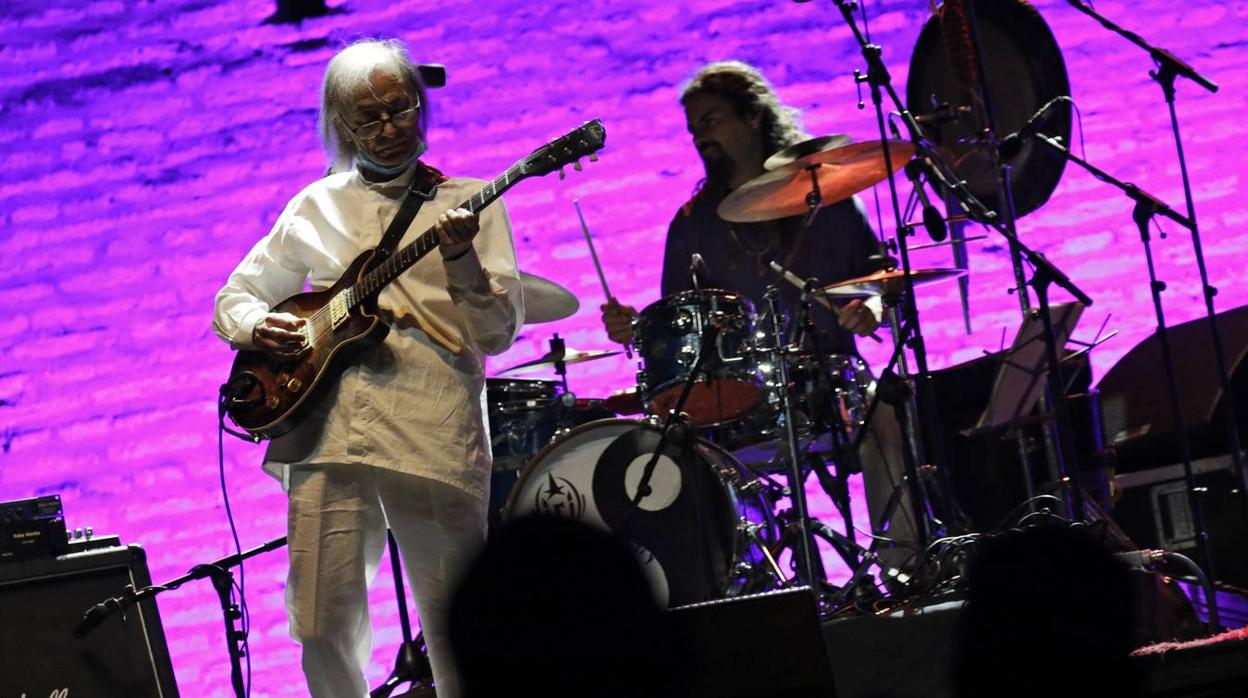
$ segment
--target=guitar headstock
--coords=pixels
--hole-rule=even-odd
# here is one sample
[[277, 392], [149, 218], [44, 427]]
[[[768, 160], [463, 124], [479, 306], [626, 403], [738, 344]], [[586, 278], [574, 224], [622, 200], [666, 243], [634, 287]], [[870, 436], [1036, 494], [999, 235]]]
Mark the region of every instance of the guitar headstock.
[[594, 119], [535, 150], [520, 162], [520, 169], [525, 176], [542, 176], [575, 162], [580, 170], [579, 161], [581, 157], [589, 156], [594, 159], [593, 155], [605, 145], [605, 129], [599, 119]]

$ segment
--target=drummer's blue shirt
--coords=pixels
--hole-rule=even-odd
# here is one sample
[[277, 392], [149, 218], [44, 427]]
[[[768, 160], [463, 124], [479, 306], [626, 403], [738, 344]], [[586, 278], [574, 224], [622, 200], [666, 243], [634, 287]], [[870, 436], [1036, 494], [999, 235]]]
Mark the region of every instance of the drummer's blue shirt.
[[[782, 285], [781, 307], [791, 307], [799, 297], [798, 291], [769, 269], [768, 263], [773, 260], [785, 265], [802, 279], [815, 278], [822, 285], [870, 273], [868, 257], [878, 252], [879, 245], [860, 200], [856, 197], [827, 206], [819, 211], [809, 229], [802, 232], [803, 216], [762, 223], [729, 223], [718, 216], [715, 210], [724, 196], [704, 191], [682, 207], [671, 222], [666, 243], [661, 288], [664, 297], [693, 288], [690, 272], [690, 256], [696, 252], [702, 256], [706, 269], [703, 287], [731, 290], [741, 294], [753, 302], [759, 314], [765, 309], [765, 292], [769, 283]], [[816, 323], [821, 330], [823, 353], [857, 354], [853, 334], [839, 326], [833, 313], [817, 305], [812, 305]]]

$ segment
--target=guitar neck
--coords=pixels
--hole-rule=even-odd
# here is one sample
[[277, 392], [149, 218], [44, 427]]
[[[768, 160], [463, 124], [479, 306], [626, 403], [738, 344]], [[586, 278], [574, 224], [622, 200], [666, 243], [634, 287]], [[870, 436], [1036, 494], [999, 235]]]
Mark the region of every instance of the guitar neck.
[[[438, 246], [439, 241], [435, 228], [431, 227], [411, 243], [403, 247], [359, 279], [348, 291], [350, 304], [354, 305], [379, 291]], [[457, 207], [477, 214], [527, 175], [522, 174], [521, 164], [517, 163], [477, 191]]]

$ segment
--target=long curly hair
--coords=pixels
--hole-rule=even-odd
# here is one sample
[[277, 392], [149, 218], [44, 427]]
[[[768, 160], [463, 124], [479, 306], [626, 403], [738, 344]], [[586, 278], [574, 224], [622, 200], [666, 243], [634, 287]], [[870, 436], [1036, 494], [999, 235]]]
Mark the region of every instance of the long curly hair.
[[768, 80], [755, 68], [741, 61], [731, 60], [709, 63], [697, 71], [682, 89], [680, 100], [683, 107], [693, 95], [708, 94], [722, 98], [732, 106], [740, 116], [746, 116], [756, 113], [761, 114], [761, 133], [764, 155], [769, 156], [786, 147], [810, 138], [801, 125], [800, 110], [783, 105]]

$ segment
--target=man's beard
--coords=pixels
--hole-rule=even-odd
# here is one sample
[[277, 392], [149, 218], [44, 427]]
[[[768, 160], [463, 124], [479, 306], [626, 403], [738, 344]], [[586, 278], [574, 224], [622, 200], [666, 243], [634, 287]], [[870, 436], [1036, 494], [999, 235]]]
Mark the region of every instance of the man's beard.
[[730, 181], [735, 168], [733, 161], [721, 149], [710, 153], [699, 151], [701, 157], [708, 182], [724, 186]]

